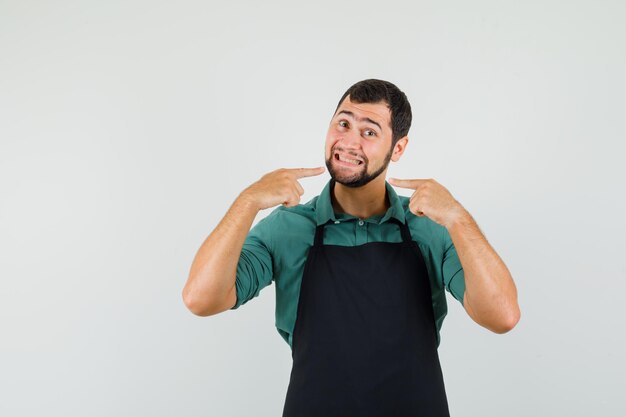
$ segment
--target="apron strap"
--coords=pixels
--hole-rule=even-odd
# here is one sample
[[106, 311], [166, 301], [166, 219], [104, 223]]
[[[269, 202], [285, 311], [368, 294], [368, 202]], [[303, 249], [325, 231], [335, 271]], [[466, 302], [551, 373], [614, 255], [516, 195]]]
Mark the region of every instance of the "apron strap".
[[405, 222], [401, 222], [401, 221], [391, 216], [390, 220], [393, 221], [399, 225], [402, 236], [402, 238], [405, 243], [413, 241], [408, 226]]
[[314, 246], [319, 246], [323, 245], [323, 233], [325, 224], [321, 224], [316, 227], [314, 242]]
[[[402, 222], [395, 218], [391, 217], [390, 220], [398, 224], [401, 232], [403, 242], [411, 242], [412, 238], [407, 224]], [[324, 228], [325, 224], [321, 224], [316, 227], [314, 242], [314, 246], [319, 246], [323, 245], [323, 236]]]

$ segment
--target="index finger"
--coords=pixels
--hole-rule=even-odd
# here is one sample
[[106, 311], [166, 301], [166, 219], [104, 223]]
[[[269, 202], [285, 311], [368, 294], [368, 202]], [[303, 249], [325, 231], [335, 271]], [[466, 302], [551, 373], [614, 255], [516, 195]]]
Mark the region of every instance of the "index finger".
[[388, 181], [391, 184], [402, 188], [415, 189], [428, 180], [424, 179], [401, 179], [389, 178]]
[[322, 174], [325, 170], [325, 168], [323, 167], [318, 167], [316, 168], [296, 168], [290, 169], [288, 170], [292, 172], [295, 174], [296, 178], [300, 178], [314, 176]]

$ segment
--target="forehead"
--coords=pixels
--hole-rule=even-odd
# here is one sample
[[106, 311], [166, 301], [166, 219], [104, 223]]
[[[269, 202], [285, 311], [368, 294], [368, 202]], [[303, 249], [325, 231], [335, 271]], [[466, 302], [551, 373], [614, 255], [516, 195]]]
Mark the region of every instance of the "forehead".
[[[371, 103], [355, 103], [351, 101], [349, 96], [347, 96], [335, 112], [334, 118], [341, 117], [351, 117], [362, 122], [367, 123], [375, 122], [381, 126], [384, 130], [391, 129], [390, 122], [392, 116], [385, 102]], [[343, 111], [352, 113], [352, 116], [342, 113]]]

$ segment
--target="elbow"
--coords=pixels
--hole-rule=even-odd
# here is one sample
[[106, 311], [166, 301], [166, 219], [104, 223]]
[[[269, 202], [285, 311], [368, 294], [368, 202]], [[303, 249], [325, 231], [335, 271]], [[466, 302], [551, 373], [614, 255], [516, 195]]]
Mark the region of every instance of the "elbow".
[[516, 326], [519, 321], [521, 317], [521, 313], [519, 307], [516, 307], [516, 309], [508, 315], [506, 320], [504, 320], [496, 326], [490, 329], [495, 333], [500, 334], [504, 334], [512, 330]]
[[192, 312], [195, 316], [204, 317], [212, 315], [210, 308], [206, 301], [201, 299], [187, 289], [183, 289], [182, 296], [183, 301], [188, 310]]

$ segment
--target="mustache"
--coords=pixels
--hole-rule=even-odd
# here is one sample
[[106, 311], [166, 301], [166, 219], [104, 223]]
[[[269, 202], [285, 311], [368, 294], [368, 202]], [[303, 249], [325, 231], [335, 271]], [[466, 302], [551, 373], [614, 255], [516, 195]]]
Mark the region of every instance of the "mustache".
[[361, 159], [367, 164], [368, 160], [366, 156], [361, 154], [356, 153], [352, 151], [346, 150], [342, 148], [338, 147], [334, 147], [331, 151], [331, 160], [334, 152], [338, 152], [350, 155]]

